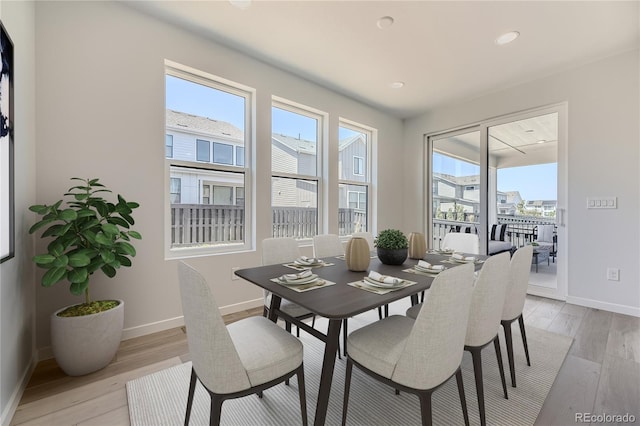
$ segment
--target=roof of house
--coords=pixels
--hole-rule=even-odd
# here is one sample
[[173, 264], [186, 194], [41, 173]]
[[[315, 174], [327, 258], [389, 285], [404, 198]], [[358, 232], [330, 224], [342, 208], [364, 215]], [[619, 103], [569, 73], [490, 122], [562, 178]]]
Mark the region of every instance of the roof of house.
[[166, 123], [167, 127], [171, 127], [179, 129], [181, 128], [185, 131], [189, 131], [209, 134], [213, 136], [218, 136], [224, 138], [229, 138], [241, 140], [244, 138], [244, 132], [234, 125], [228, 122], [190, 114], [167, 109], [166, 112]]

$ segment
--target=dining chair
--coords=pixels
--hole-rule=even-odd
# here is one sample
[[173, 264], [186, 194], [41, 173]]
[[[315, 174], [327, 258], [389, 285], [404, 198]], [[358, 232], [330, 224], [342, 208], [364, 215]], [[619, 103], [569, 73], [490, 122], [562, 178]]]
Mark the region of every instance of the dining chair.
[[205, 279], [197, 270], [180, 261], [178, 269], [181, 297], [189, 351], [192, 361], [192, 366], [184, 425], [188, 426], [197, 382], [201, 383], [210, 395], [210, 425], [219, 425], [223, 402], [228, 399], [235, 399], [255, 393], [260, 395], [262, 391], [278, 384], [296, 375], [298, 380], [300, 406], [303, 426], [307, 424], [306, 396], [305, 388], [302, 343], [295, 337], [264, 317], [250, 317], [225, 326], [217, 304]]
[[423, 425], [432, 425], [432, 413], [431, 394], [455, 374], [462, 407], [465, 424], [469, 423], [460, 364], [462, 359], [474, 279], [473, 264], [464, 264], [444, 271], [437, 276], [432, 283], [429, 296], [415, 321], [405, 316], [393, 315], [354, 331], [348, 337], [349, 348], [345, 378], [342, 424], [346, 424], [352, 369], [354, 365], [368, 375], [399, 390], [418, 395]]
[[441, 248], [445, 248], [452, 249], [458, 252], [473, 254], [480, 254], [480, 248], [479, 237], [477, 234], [456, 232], [449, 232], [444, 237], [442, 241]]
[[[291, 262], [300, 257], [300, 252], [298, 243], [295, 239], [287, 237], [280, 237], [278, 238], [267, 238], [262, 241], [262, 263], [264, 266]], [[315, 314], [300, 306], [282, 298], [280, 309], [281, 311], [296, 319], [301, 319], [312, 318], [312, 328], [315, 324]], [[264, 302], [263, 315], [267, 318], [272, 294], [264, 289]], [[285, 320], [285, 327], [287, 331], [291, 332], [291, 323]], [[299, 338], [299, 327], [296, 334]]]
[[313, 247], [314, 257], [321, 258], [340, 256], [345, 254], [345, 249], [337, 234], [320, 234], [313, 237]]
[[523, 311], [529, 280], [533, 251], [533, 247], [529, 245], [520, 248], [516, 251], [511, 259], [509, 270], [509, 281], [501, 319], [501, 324], [504, 330], [506, 344], [509, 363], [512, 387], [516, 387], [512, 336], [511, 325], [514, 321], [518, 320], [528, 367], [531, 365], [526, 337], [523, 315]]
[[[481, 351], [488, 345], [493, 342], [496, 355], [505, 399], [508, 397], [499, 339], [500, 324], [509, 278], [510, 254], [506, 252], [488, 258], [484, 263], [474, 284], [466, 333], [464, 349], [470, 352], [472, 356], [481, 425], [486, 425], [486, 418]], [[407, 311], [407, 317], [416, 318], [421, 305], [415, 305]]]

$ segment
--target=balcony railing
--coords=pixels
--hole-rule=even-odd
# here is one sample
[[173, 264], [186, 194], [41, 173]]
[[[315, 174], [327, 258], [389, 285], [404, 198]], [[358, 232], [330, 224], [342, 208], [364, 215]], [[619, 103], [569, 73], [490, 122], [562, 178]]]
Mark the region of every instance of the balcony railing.
[[[245, 234], [245, 223], [244, 206], [227, 205], [171, 204], [171, 247], [190, 247], [215, 244], [244, 242]], [[272, 223], [273, 237], [290, 237], [298, 239], [311, 238], [317, 234], [317, 209], [313, 208], [289, 207], [272, 207]], [[366, 213], [354, 209], [340, 208], [338, 212], [340, 235], [347, 235], [354, 232], [366, 230]]]

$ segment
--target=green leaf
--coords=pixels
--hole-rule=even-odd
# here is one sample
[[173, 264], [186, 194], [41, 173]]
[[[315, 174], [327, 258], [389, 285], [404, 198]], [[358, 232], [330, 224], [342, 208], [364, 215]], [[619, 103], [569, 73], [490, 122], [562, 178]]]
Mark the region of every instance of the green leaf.
[[95, 241], [99, 244], [107, 246], [112, 246], [114, 241], [102, 232], [98, 232], [95, 236]]
[[28, 232], [31, 234], [43, 227], [56, 220], [55, 218], [48, 218], [40, 221], [36, 223], [30, 228]]
[[116, 254], [108, 250], [101, 250], [100, 253], [100, 255], [103, 261], [108, 264], [112, 262], [116, 259]]
[[120, 226], [128, 229], [130, 226], [128, 222], [127, 222], [123, 219], [122, 218], [113, 216], [107, 219], [108, 223], [111, 223], [115, 225], [119, 225]]
[[130, 256], [134, 256], [136, 255], [136, 251], [134, 247], [129, 243], [122, 241], [115, 244], [116, 248], [116, 250], [120, 253], [122, 253]]
[[104, 264], [101, 257], [97, 255], [87, 267], [88, 273], [91, 274], [101, 268]]
[[75, 253], [69, 256], [69, 266], [70, 266], [74, 268], [84, 267], [90, 264], [91, 260], [91, 258], [85, 254], [83, 253]]
[[29, 209], [30, 211], [43, 215], [47, 213], [49, 211], [49, 207], [48, 207], [45, 205], [33, 205], [29, 207]]
[[124, 213], [120, 213], [120, 216], [125, 220], [131, 225], [134, 225], [135, 222], [133, 218], [128, 214]]
[[79, 201], [85, 200], [89, 197], [88, 194], [84, 193], [81, 193], [77, 194], [73, 194], [74, 198]]
[[96, 209], [101, 217], [103, 217], [107, 216], [109, 212], [108, 207], [106, 203], [102, 201], [94, 201], [92, 204]]
[[59, 218], [66, 221], [72, 221], [76, 219], [77, 218], [77, 214], [75, 210], [71, 209], [66, 209], [59, 213]]
[[64, 252], [64, 247], [58, 240], [54, 240], [48, 245], [47, 250], [48, 252], [56, 257], [57, 257], [61, 256]]
[[42, 255], [37, 255], [33, 257], [33, 260], [36, 264], [41, 265], [46, 265], [50, 264], [55, 260], [55, 256], [54, 256], [50, 254], [40, 254]]
[[125, 256], [121, 255], [117, 255], [116, 257], [119, 262], [120, 262], [121, 266], [128, 267], [130, 267], [132, 264], [131, 260]]
[[84, 281], [79, 283], [71, 283], [70, 288], [70, 292], [75, 295], [79, 296], [83, 295], [88, 287], [89, 283], [89, 278], [87, 277], [88, 278]]
[[107, 276], [111, 278], [115, 276], [116, 274], [116, 269], [109, 265], [103, 265], [101, 268], [101, 269]]
[[49, 287], [65, 278], [67, 272], [66, 268], [62, 267], [60, 268], [54, 268], [50, 269], [46, 272], [42, 278], [42, 286]]
[[119, 269], [120, 267], [121, 266], [119, 261], [114, 259], [113, 261], [109, 263], [109, 267], [110, 266], [116, 269]]
[[99, 182], [99, 178], [89, 179], [88, 184], [91, 186], [103, 186], [97, 182]]
[[91, 217], [95, 217], [96, 215], [95, 211], [88, 209], [82, 209], [77, 212], [78, 216], [78, 218]]
[[56, 258], [55, 259], [52, 263], [53, 267], [58, 268], [66, 267], [68, 265], [69, 259], [67, 255], [63, 255]]
[[53, 235], [60, 236], [62, 236], [66, 234], [71, 228], [73, 224], [72, 221], [64, 226], [57, 232]]
[[90, 228], [98, 226], [100, 223], [100, 221], [98, 219], [94, 218], [95, 219], [90, 219], [83, 223], [79, 230], [82, 234], [83, 233]]
[[41, 236], [44, 238], [53, 235], [61, 235], [57, 232], [64, 228], [64, 225], [59, 224], [55, 224], [48, 228], [43, 232]]
[[141, 240], [142, 238], [141, 234], [139, 232], [131, 230], [132, 231], [128, 231], [127, 233], [130, 237]]
[[101, 228], [104, 233], [110, 236], [118, 235], [120, 231], [118, 227], [117, 226], [110, 223], [104, 223], [106, 224], [102, 224]]
[[68, 272], [67, 277], [68, 280], [73, 283], [81, 283], [87, 280], [89, 274], [86, 268], [76, 268], [78, 269], [73, 269]]
[[139, 208], [140, 204], [136, 202], [127, 202], [127, 206], [131, 209]]

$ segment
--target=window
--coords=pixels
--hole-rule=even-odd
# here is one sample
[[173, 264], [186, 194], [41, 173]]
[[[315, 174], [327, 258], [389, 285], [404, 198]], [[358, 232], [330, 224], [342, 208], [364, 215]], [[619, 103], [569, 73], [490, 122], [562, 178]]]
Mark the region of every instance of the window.
[[340, 236], [350, 235], [354, 232], [370, 231], [369, 213], [371, 186], [370, 166], [372, 131], [354, 123], [348, 123], [341, 119], [339, 130], [338, 160], [339, 166], [339, 216], [338, 231]]
[[166, 135], [165, 140], [165, 157], [168, 158], [172, 158], [173, 156], [173, 135]]
[[213, 162], [220, 164], [226, 164], [233, 165], [233, 145], [221, 143], [213, 142]]
[[323, 115], [304, 107], [295, 106], [283, 100], [274, 100], [272, 106], [272, 142], [271, 146], [272, 178], [272, 197], [273, 237], [292, 237], [298, 239], [311, 238], [318, 233], [319, 215], [319, 187], [321, 183], [319, 173], [319, 144], [322, 139]]
[[364, 175], [364, 158], [360, 157], [354, 156], [353, 167], [353, 174], [356, 175]]
[[245, 165], [244, 158], [244, 147], [236, 147], [236, 163], [234, 163], [238, 166], [243, 166]]
[[179, 204], [181, 201], [181, 196], [180, 198], [181, 190], [181, 179], [179, 178], [170, 178], [170, 203], [173, 204]]
[[196, 139], [196, 161], [210, 162], [210, 142], [208, 141]]
[[[245, 167], [245, 155], [251, 154], [252, 131], [250, 125], [254, 90], [220, 78], [167, 61], [165, 83], [167, 148], [171, 139], [171, 155], [166, 151], [166, 165], [169, 177], [168, 199], [169, 207], [166, 217], [166, 257], [171, 258], [212, 253], [223, 253], [249, 249], [251, 245], [252, 226], [251, 193], [251, 170]], [[243, 161], [237, 161], [238, 155]], [[236, 161], [234, 165], [234, 148]]]

